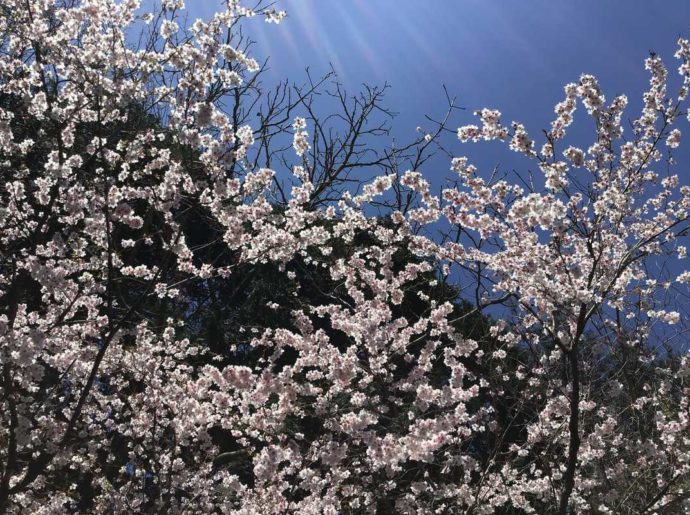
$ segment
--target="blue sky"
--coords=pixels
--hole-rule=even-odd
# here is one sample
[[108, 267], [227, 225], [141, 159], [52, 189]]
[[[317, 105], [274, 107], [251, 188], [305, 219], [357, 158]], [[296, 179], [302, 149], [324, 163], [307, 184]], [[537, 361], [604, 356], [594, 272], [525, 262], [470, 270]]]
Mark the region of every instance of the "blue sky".
[[442, 106], [441, 85], [445, 84], [470, 109], [493, 103], [509, 116], [527, 115], [548, 123], [551, 116], [551, 106], [562, 97], [562, 84], [576, 80], [582, 72], [597, 74], [606, 89], [614, 93], [642, 88], [647, 78], [641, 63], [651, 49], [671, 59], [677, 36], [688, 33], [690, 26], [690, 4], [687, 0], [657, 2], [637, 0], [604, 1], [600, 0], [532, 0], [525, 2], [502, 0], [431, 0], [279, 0], [276, 6], [287, 9], [289, 16], [281, 26], [250, 24], [249, 28], [259, 40], [256, 52], [271, 55], [273, 72], [277, 77], [292, 76], [307, 65], [317, 72], [327, 70], [330, 61], [345, 84], [355, 87], [362, 82], [375, 83], [390, 82], [394, 88], [390, 97], [392, 107], [410, 117], [417, 118]]
[[[563, 84], [576, 81], [583, 72], [597, 75], [608, 98], [624, 92], [630, 98], [629, 116], [636, 115], [648, 77], [642, 65], [650, 50], [660, 53], [673, 73], [677, 66], [673, 55], [678, 35], [690, 35], [690, 0], [614, 0], [530, 0], [526, 2], [499, 0], [278, 0], [275, 7], [287, 10], [288, 16], [279, 27], [254, 19], [245, 26], [256, 41], [255, 56], [260, 60], [271, 57], [267, 83], [285, 78], [298, 83], [305, 79], [304, 70], [308, 65], [315, 76], [327, 72], [332, 63], [342, 83], [353, 92], [363, 83], [391, 85], [386, 105], [400, 114], [393, 123], [395, 137], [406, 142], [414, 137], [415, 126], [424, 125], [424, 115], [440, 116], [446, 108], [442, 85], [468, 110], [456, 117], [456, 126], [475, 122], [471, 112], [484, 106], [502, 110], [505, 123], [515, 120], [523, 122], [540, 145], [539, 133], [553, 119], [553, 106], [563, 98]], [[469, 154], [482, 167], [492, 168], [508, 156], [494, 144], [480, 144], [476, 150], [463, 148], [456, 142], [457, 154]], [[187, 1], [191, 16], [206, 17], [217, 4], [212, 0]], [[591, 126], [583, 119], [583, 134], [591, 134]], [[503, 162], [511, 168], [520, 164]], [[690, 173], [681, 174], [690, 180]]]

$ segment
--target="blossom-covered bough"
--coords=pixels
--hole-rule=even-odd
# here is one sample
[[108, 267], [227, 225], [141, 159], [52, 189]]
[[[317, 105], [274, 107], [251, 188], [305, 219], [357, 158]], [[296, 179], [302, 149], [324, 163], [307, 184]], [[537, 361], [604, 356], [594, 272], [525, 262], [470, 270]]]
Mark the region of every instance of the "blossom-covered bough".
[[[667, 91], [667, 71], [657, 55], [645, 61], [651, 76], [642, 114], [624, 131], [625, 96], [607, 103], [593, 76], [571, 85], [540, 150], [520, 123], [504, 126], [496, 110], [479, 110], [481, 125], [459, 128], [459, 140], [499, 139], [537, 164], [544, 177], [537, 185], [483, 177], [464, 156], [451, 160], [455, 184], [437, 196], [422, 172], [429, 148], [441, 141], [448, 119], [409, 146], [381, 151], [366, 146], [388, 126], [367, 121], [378, 109], [382, 90], [371, 88], [350, 100], [337, 83], [331, 93], [344, 112], [338, 134], [315, 114], [314, 93], [321, 82], [263, 93], [255, 77], [260, 68], [236, 28], [244, 17], [280, 22], [285, 13], [259, 5], [250, 9], [230, 0], [211, 19], [185, 22], [183, 1], [167, 0], [145, 12], [136, 0], [0, 0], [0, 512], [454, 513], [680, 513], [690, 508], [690, 359], [677, 353], [687, 317], [688, 282], [683, 241], [690, 225], [690, 192], [671, 171], [690, 80], [690, 43], [679, 40], [681, 90], [673, 97]], [[596, 135], [586, 150], [564, 142], [578, 102], [595, 122]], [[210, 339], [205, 312], [221, 320], [219, 341]], [[258, 296], [268, 314], [240, 312]], [[384, 172], [358, 184], [356, 170]], [[269, 287], [255, 286], [259, 273], [272, 278]], [[487, 326], [486, 330], [467, 330], [469, 319]], [[491, 306], [496, 320], [482, 314]]]

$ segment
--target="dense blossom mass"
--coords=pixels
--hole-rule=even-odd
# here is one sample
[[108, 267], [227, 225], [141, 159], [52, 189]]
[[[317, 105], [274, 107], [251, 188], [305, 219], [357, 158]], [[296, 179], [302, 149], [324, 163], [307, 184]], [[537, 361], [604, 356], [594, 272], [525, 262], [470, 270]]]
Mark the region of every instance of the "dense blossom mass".
[[[681, 352], [690, 280], [684, 240], [690, 223], [690, 187], [679, 184], [673, 152], [681, 143], [690, 76], [690, 41], [678, 40], [679, 83], [656, 54], [644, 62], [651, 76], [639, 117], [626, 112], [627, 97], [606, 98], [593, 75], [567, 85], [551, 126], [538, 141], [519, 122], [505, 123], [496, 109], [477, 110], [478, 122], [458, 128], [447, 186], [435, 193], [425, 152], [442, 142], [446, 122], [399, 151], [376, 152], [371, 138], [386, 134], [384, 125], [369, 125], [381, 93], [373, 87], [354, 97], [329, 89], [342, 113], [317, 116], [316, 81], [263, 93], [256, 77], [262, 70], [240, 28], [243, 23], [282, 22], [284, 11], [228, 0], [208, 19], [189, 20], [182, 0], [141, 4], [139, 0], [0, 0], [0, 513], [135, 512], [236, 513], [683, 513], [690, 509], [690, 359]], [[539, 177], [482, 174], [462, 152], [464, 141], [499, 140], [526, 160]], [[580, 105], [597, 128], [588, 146], [565, 139]]]

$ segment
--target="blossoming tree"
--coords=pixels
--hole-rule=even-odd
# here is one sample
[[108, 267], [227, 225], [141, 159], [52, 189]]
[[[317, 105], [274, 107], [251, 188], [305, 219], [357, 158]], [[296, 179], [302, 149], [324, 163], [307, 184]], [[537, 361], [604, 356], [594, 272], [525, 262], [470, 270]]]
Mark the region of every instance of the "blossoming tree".
[[[447, 121], [409, 146], [384, 152], [368, 147], [371, 136], [385, 136], [386, 125], [368, 124], [382, 92], [371, 88], [351, 102], [338, 86], [334, 94], [345, 111], [343, 132], [331, 138], [311, 96], [318, 85], [264, 94], [254, 78], [260, 69], [237, 30], [245, 17], [279, 22], [285, 13], [259, 5], [250, 9], [230, 0], [211, 19], [185, 23], [183, 1], [169, 0], [145, 13], [137, 0], [0, 0], [0, 357], [0, 512], [128, 511], [262, 513], [641, 513], [683, 512], [690, 500], [690, 360], [658, 345], [682, 334], [690, 274], [679, 265], [665, 267], [665, 258], [686, 258], [683, 243], [690, 221], [690, 188], [678, 184], [671, 152], [680, 142], [679, 122], [690, 83], [690, 42], [679, 39], [681, 91], [668, 94], [666, 68], [655, 54], [645, 62], [651, 76], [642, 114], [624, 131], [625, 96], [607, 102], [594, 76], [570, 85], [539, 150], [521, 123], [503, 126], [498, 110], [479, 110], [480, 123], [459, 128], [460, 141], [500, 140], [538, 165], [544, 177], [535, 184], [485, 177], [463, 156], [451, 160], [455, 183], [437, 196], [422, 172], [429, 147], [441, 140]], [[284, 290], [261, 289], [268, 315], [222, 325], [222, 339], [211, 343], [197, 327], [205, 300], [217, 296], [241, 306], [247, 282], [262, 269]], [[586, 150], [564, 142], [578, 102], [595, 122], [594, 140]], [[294, 156], [272, 151], [290, 133]], [[463, 324], [470, 319], [491, 327], [473, 333]], [[358, 183], [357, 169], [381, 173]], [[455, 295], [472, 290], [463, 303]], [[492, 306], [495, 320], [482, 315]]]

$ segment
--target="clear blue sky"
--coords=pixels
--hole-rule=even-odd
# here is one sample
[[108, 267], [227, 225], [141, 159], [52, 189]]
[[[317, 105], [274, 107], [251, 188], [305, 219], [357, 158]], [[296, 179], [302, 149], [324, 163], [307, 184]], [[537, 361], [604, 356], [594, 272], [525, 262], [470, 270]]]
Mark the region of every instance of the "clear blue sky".
[[[502, 110], [505, 122], [520, 120], [537, 139], [541, 129], [548, 126], [553, 117], [553, 106], [563, 98], [563, 84], [576, 81], [583, 72], [598, 76], [608, 99], [623, 92], [630, 98], [629, 116], [636, 115], [648, 77], [642, 63], [651, 49], [661, 55], [674, 75], [677, 65], [673, 55], [678, 35], [690, 36], [690, 0], [425, 0], [277, 0], [276, 7], [287, 10], [288, 16], [279, 27], [256, 19], [244, 24], [256, 41], [255, 54], [258, 60], [270, 57], [269, 83], [286, 77], [301, 83], [307, 65], [315, 75], [327, 72], [332, 63], [343, 83], [353, 92], [363, 83], [392, 85], [386, 105], [400, 114], [394, 122], [394, 135], [401, 140], [413, 139], [415, 126], [424, 125], [424, 114], [439, 116], [444, 112], [443, 84], [467, 111], [456, 118], [458, 126], [474, 122], [471, 112], [484, 106]], [[502, 159], [511, 159], [493, 144], [488, 156], [484, 145], [479, 145], [479, 164], [490, 168]], [[191, 17], [206, 17], [217, 6], [216, 0], [187, 0]], [[456, 151], [474, 157], [475, 151], [456, 144]], [[681, 174], [690, 181], [690, 172]]]
[[671, 60], [677, 35], [688, 35], [690, 26], [690, 1], [608, 0], [428, 0], [278, 0], [277, 6], [288, 11], [289, 16], [280, 27], [255, 23], [247, 25], [259, 40], [256, 52], [271, 55], [273, 72], [278, 76], [292, 76], [307, 64], [316, 72], [325, 71], [331, 62], [346, 84], [390, 82], [394, 88], [390, 100], [394, 108], [411, 117], [418, 117], [441, 106], [438, 100], [441, 84], [445, 84], [470, 109], [493, 103], [511, 117], [528, 114], [536, 121], [549, 121], [551, 116], [550, 105], [561, 99], [563, 83], [576, 80], [582, 72], [597, 74], [606, 89], [612, 92], [639, 90], [647, 79], [641, 62], [652, 49]]
[[[598, 76], [608, 98], [625, 92], [630, 100], [629, 115], [637, 114], [641, 92], [649, 79], [642, 62], [651, 49], [660, 54], [674, 74], [677, 64], [673, 57], [677, 36], [690, 36], [690, 0], [527, 0], [278, 0], [275, 7], [287, 10], [288, 16], [279, 27], [256, 19], [245, 25], [257, 41], [256, 58], [270, 57], [269, 81], [287, 77], [298, 82], [304, 77], [302, 70], [308, 65], [315, 75], [328, 71], [331, 62], [343, 83], [354, 91], [362, 83], [382, 84], [387, 81], [392, 87], [388, 96], [388, 107], [400, 113], [394, 123], [395, 135], [406, 140], [414, 136], [414, 128], [423, 123], [425, 114], [439, 116], [445, 108], [442, 85], [468, 110], [457, 119], [459, 125], [473, 122], [472, 111], [482, 107], [494, 107], [504, 112], [504, 122], [521, 120], [535, 136], [552, 121], [554, 104], [563, 98], [563, 84], [577, 80], [582, 72]], [[188, 2], [191, 17], [207, 15], [215, 4], [212, 0]]]

